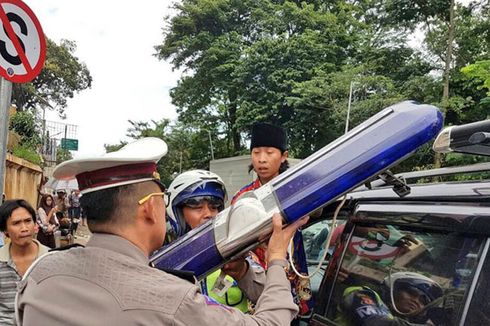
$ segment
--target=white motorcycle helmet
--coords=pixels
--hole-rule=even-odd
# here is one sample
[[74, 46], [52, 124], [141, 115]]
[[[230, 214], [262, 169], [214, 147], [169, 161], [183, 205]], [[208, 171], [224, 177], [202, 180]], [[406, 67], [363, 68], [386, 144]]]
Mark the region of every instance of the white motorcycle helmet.
[[227, 194], [223, 180], [216, 174], [212, 172], [204, 170], [191, 170], [178, 175], [171, 183], [167, 191], [167, 212], [168, 220], [177, 237], [184, 235], [189, 229], [182, 212], [182, 207], [185, 202], [193, 198], [199, 200], [203, 198], [209, 200], [213, 200], [217, 202], [219, 211], [224, 210], [224, 204], [227, 199]]
[[443, 290], [439, 284], [433, 280], [421, 274], [413, 272], [396, 272], [385, 278], [384, 283], [388, 287], [391, 306], [398, 315], [407, 316], [418, 316], [416, 315], [422, 311], [407, 311], [401, 308], [404, 308], [398, 304], [396, 298], [402, 290], [411, 294], [417, 296], [424, 307], [430, 303], [443, 295]]

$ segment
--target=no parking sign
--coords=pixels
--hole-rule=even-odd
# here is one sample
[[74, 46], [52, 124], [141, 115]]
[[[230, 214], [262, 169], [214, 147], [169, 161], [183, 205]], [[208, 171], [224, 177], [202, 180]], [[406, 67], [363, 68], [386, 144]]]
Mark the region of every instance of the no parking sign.
[[28, 82], [34, 79], [40, 72], [44, 64], [46, 53], [46, 45], [44, 35], [40, 24], [33, 12], [26, 4], [19, 0], [0, 0], [0, 19], [2, 23], [2, 28], [0, 28], [0, 75], [11, 82], [20, 83]]

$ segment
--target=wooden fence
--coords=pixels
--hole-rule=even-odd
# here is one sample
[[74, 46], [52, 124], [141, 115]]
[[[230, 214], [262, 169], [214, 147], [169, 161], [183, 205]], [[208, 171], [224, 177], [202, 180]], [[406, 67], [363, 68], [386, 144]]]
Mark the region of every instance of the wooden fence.
[[6, 196], [6, 199], [16, 199], [21, 198], [27, 201], [35, 208], [37, 207], [38, 199], [38, 192], [37, 190], [43, 174], [41, 167], [25, 160], [17, 157], [9, 153], [7, 153], [5, 165], [5, 173], [4, 192]]

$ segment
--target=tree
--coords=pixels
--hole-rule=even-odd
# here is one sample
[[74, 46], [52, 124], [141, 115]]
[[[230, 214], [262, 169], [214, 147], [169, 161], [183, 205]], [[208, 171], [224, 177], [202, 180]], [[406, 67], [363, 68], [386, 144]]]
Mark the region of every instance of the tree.
[[12, 103], [15, 104], [19, 111], [43, 109], [47, 108], [57, 110], [60, 116], [64, 116], [64, 111], [67, 105], [67, 99], [73, 98], [74, 94], [83, 90], [91, 87], [92, 78], [86, 65], [77, 58], [74, 54], [76, 50], [76, 46], [75, 41], [61, 40], [60, 46], [48, 38], [46, 38], [47, 51], [45, 64], [39, 75], [31, 83], [19, 84], [17, 83], [13, 85], [12, 98]]
[[[164, 140], [167, 144], [168, 148], [168, 152], [159, 162], [157, 167], [162, 181], [166, 184], [170, 183], [176, 175], [184, 171], [194, 169], [208, 169], [211, 158], [210, 151], [209, 135], [207, 130], [197, 130], [181, 123], [171, 124], [170, 120], [166, 119], [161, 119], [163, 120], [146, 122], [138, 121], [128, 121], [130, 125], [127, 136], [133, 139], [139, 139], [145, 137], [155, 137]], [[214, 146], [218, 155], [222, 153], [226, 140], [224, 139], [215, 138]], [[122, 141], [118, 144], [111, 145], [106, 143], [105, 147], [107, 152], [117, 150], [127, 143]]]
[[[227, 152], [238, 153], [243, 149], [242, 139], [254, 121], [266, 121], [286, 127], [290, 137], [290, 151], [293, 156], [304, 158], [341, 135], [344, 130], [350, 84], [354, 85], [350, 125], [355, 126], [385, 107], [402, 100], [410, 99], [445, 107], [447, 123], [462, 123], [486, 117], [486, 109], [480, 100], [486, 95], [476, 87], [469, 87], [468, 79], [459, 71], [464, 65], [487, 59], [490, 38], [488, 12], [482, 1], [464, 5], [452, 5], [446, 0], [415, 1], [401, 0], [320, 1], [264, 0], [184, 0], [174, 6], [176, 14], [165, 28], [163, 44], [156, 47], [158, 58], [170, 60], [175, 68], [184, 70], [183, 76], [171, 93], [173, 102], [178, 108], [180, 122], [196, 131], [206, 129], [231, 141], [233, 145]], [[430, 166], [434, 160], [429, 147], [424, 147], [411, 161], [420, 166]], [[421, 29], [425, 36], [421, 50], [410, 47], [409, 34]]]
[[275, 121], [282, 124], [294, 114], [287, 106], [286, 96], [290, 95], [294, 83], [303, 81], [311, 77], [316, 68], [331, 62], [335, 63], [344, 58], [346, 49], [350, 45], [349, 34], [345, 32], [350, 26], [338, 25], [337, 20], [357, 21], [347, 13], [343, 13], [339, 6], [337, 14], [329, 11], [336, 6], [326, 6], [317, 0], [298, 3], [291, 1], [278, 2], [266, 0], [252, 1], [220, 0], [186, 0], [174, 6], [177, 13], [165, 30], [163, 44], [156, 47], [158, 58], [170, 59], [175, 68], [184, 68], [186, 73], [171, 93], [174, 104], [178, 107], [179, 119], [186, 124], [200, 128], [214, 124], [232, 140], [231, 152], [238, 153], [242, 150], [240, 130], [247, 130], [256, 118]]
[[14, 155], [24, 159], [35, 164], [40, 165], [42, 162], [41, 158], [37, 151], [39, 146], [41, 143], [41, 139], [39, 130], [39, 126], [34, 115], [30, 112], [24, 112], [20, 111], [11, 116], [8, 128], [20, 136], [20, 142], [12, 147], [12, 151]]
[[117, 151], [127, 144], [127, 142], [121, 140], [119, 144], [104, 144], [104, 146], [106, 153], [108, 153], [112, 152]]
[[487, 89], [486, 95], [488, 96], [483, 100], [489, 101], [490, 93], [490, 60], [484, 60], [482, 61], [478, 61], [465, 67], [461, 68], [461, 72], [463, 73], [465, 77], [469, 79], [474, 79], [479, 85], [477, 87], [478, 90]]
[[10, 120], [10, 129], [14, 131], [21, 136], [21, 144], [30, 146], [34, 151], [41, 144], [40, 129], [35, 117], [32, 113], [19, 111], [12, 116]]
[[60, 145], [57, 149], [56, 156], [56, 164], [59, 164], [65, 161], [72, 159], [73, 157], [71, 153], [68, 149], [62, 148]]
[[236, 124], [237, 100], [239, 89], [233, 74], [240, 58], [243, 48], [253, 36], [251, 31], [247, 30], [251, 25], [246, 23], [251, 20], [251, 14], [261, 1], [245, 0], [184, 0], [174, 5], [174, 9], [177, 13], [165, 28], [163, 44], [156, 47], [157, 55], [160, 59], [170, 59], [176, 69], [183, 68], [187, 72], [192, 72], [182, 78], [176, 87], [171, 92], [173, 102], [176, 106], [182, 122], [191, 125], [208, 123], [208, 117], [220, 123], [220, 127], [224, 129], [232, 141], [231, 151], [238, 152], [241, 148], [241, 140], [239, 131]]

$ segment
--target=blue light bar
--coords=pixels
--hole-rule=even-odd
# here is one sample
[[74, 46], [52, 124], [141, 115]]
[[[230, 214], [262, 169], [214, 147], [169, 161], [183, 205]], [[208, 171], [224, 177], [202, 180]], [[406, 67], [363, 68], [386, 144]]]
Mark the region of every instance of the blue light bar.
[[403, 102], [392, 106], [382, 111], [337, 140], [306, 159], [292, 169], [284, 173], [271, 181], [273, 191], [286, 220], [290, 223], [322, 206], [327, 204], [335, 199], [395, 164], [436, 136], [442, 127], [443, 119], [441, 113], [432, 106], [415, 104], [414, 102]]
[[[167, 255], [160, 257], [154, 254], [151, 260], [155, 267], [162, 269], [172, 269], [186, 271], [210, 270], [222, 264], [223, 260], [216, 247], [214, 236], [213, 222], [210, 220], [204, 224], [195, 229], [191, 230], [187, 235], [160, 249], [165, 251]], [[186, 243], [188, 237], [192, 240], [192, 245], [181, 245]], [[198, 272], [196, 277], [202, 276]]]
[[442, 126], [443, 120], [442, 115], [436, 107], [407, 101], [388, 107], [346, 134], [323, 148], [300, 163], [256, 190], [245, 195], [232, 206], [219, 213], [215, 219], [190, 232], [176, 242], [159, 250], [152, 256], [151, 261], [159, 268], [192, 271], [199, 279], [216, 269], [229, 259], [247, 250], [267, 238], [272, 231], [271, 215], [276, 212], [281, 212], [285, 219], [286, 223], [290, 223], [311, 212], [330, 203], [344, 194], [394, 165], [438, 134]]

